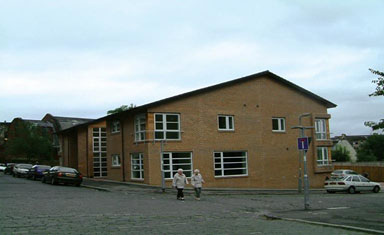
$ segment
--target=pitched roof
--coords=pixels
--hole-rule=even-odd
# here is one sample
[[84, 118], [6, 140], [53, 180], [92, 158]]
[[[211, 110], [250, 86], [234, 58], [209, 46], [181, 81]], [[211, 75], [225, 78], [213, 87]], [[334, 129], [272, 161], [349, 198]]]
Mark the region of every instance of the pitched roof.
[[95, 119], [79, 118], [73, 117], [69, 117], [51, 116], [57, 121], [60, 126], [60, 130], [64, 130], [75, 126], [89, 122], [94, 120]]
[[[168, 103], [193, 96], [212, 91], [222, 88], [246, 82], [251, 80], [258, 79], [265, 77], [268, 77], [297, 91], [318, 102], [324, 105], [328, 108], [333, 108], [337, 106], [337, 105], [309, 91], [281, 77], [273, 73], [268, 70], [229, 81], [206, 87], [181, 94], [160, 100], [140, 106], [121, 112], [114, 114], [105, 116], [101, 118], [94, 120], [88, 123], [93, 123], [108, 119], [114, 118], [121, 115], [129, 113], [133, 113], [138, 111], [143, 110], [160, 105]], [[78, 126], [85, 125], [83, 124]]]
[[25, 119], [21, 119], [21, 120], [32, 124], [37, 126], [44, 127], [52, 128], [53, 129], [54, 127], [52, 123], [40, 120], [35, 120]]

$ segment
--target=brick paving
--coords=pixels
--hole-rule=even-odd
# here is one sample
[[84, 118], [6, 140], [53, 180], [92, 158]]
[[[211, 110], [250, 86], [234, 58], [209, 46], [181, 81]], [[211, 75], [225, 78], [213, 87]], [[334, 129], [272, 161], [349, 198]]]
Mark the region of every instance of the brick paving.
[[[90, 188], [43, 184], [37, 181], [15, 178], [0, 174], [0, 234], [34, 234], [38, 233], [49, 234], [210, 234], [352, 234], [365, 234], [354, 231], [316, 225], [279, 220], [270, 220], [265, 215], [276, 213], [280, 215], [284, 212], [302, 211], [302, 196], [293, 194], [281, 195], [258, 194], [254, 195], [249, 194], [225, 195], [203, 194], [202, 201], [194, 201], [192, 195], [188, 194], [185, 201], [177, 201], [175, 193], [171, 191], [164, 194], [160, 192], [158, 188], [131, 186], [116, 184], [113, 190], [107, 191], [94, 190]], [[347, 198], [347, 202], [352, 205], [357, 205], [356, 197], [349, 195], [339, 195], [315, 194], [312, 199], [314, 209], [323, 207], [326, 202], [328, 207], [339, 205], [340, 198]], [[383, 194], [352, 195], [367, 198], [382, 203]]]

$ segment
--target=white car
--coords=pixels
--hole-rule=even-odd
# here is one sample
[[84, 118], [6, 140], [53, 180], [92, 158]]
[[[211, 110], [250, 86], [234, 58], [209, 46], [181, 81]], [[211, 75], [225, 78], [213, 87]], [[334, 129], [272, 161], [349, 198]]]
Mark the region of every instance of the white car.
[[336, 170], [331, 173], [331, 177], [343, 177], [347, 175], [358, 175], [358, 173], [352, 170], [346, 169], [338, 169], [340, 170]]
[[6, 165], [4, 163], [0, 163], [0, 172], [4, 172], [6, 168]]
[[32, 166], [31, 164], [16, 164], [13, 169], [13, 176], [15, 177], [26, 176], [29, 170], [30, 168], [31, 170]]
[[381, 187], [379, 183], [373, 182], [366, 178], [360, 175], [346, 175], [348, 176], [340, 177], [331, 177], [331, 179], [325, 181], [324, 186], [324, 187], [328, 193], [333, 193], [341, 191], [346, 191], [351, 194], [362, 191], [373, 191], [374, 193], [378, 193], [381, 189]]

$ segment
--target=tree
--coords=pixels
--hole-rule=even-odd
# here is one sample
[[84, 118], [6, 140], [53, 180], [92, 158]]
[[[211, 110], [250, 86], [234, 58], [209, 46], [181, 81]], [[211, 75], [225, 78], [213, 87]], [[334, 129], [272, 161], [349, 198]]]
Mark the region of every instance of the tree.
[[5, 153], [8, 155], [20, 157], [25, 158], [29, 162], [35, 161], [39, 161], [43, 162], [52, 161], [54, 150], [51, 137], [48, 133], [47, 130], [38, 126], [35, 126], [27, 122], [21, 121], [16, 124], [12, 134], [13, 137], [8, 140], [5, 146]]
[[130, 106], [126, 105], [123, 105], [115, 109], [111, 110], [110, 109], [107, 113], [107, 115], [109, 115], [121, 112], [135, 108], [136, 108], [136, 105], [132, 104], [128, 105]]
[[[376, 79], [372, 80], [372, 83], [376, 84], [376, 91], [372, 93], [368, 95], [370, 96], [384, 96], [384, 72], [381, 72], [377, 70], [369, 69], [372, 73], [380, 76]], [[384, 119], [382, 119], [378, 122], [368, 121], [364, 123], [367, 126], [371, 127], [373, 131], [374, 130], [382, 130], [384, 133]]]
[[384, 135], [375, 134], [370, 136], [369, 136], [366, 141], [361, 144], [357, 152], [357, 157], [359, 162], [366, 161], [384, 161]]
[[350, 161], [350, 157], [349, 152], [346, 148], [345, 146], [336, 146], [336, 149], [334, 150], [332, 150], [332, 159], [336, 161], [337, 162], [346, 162]]

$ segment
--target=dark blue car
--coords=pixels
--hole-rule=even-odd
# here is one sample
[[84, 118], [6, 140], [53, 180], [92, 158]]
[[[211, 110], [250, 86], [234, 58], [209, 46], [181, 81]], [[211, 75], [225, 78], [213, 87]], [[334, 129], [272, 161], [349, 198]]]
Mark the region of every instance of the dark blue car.
[[34, 179], [32, 180], [41, 179], [43, 176], [43, 172], [50, 169], [51, 167], [52, 166], [44, 165], [35, 165], [28, 171], [27, 175], [27, 179]]

